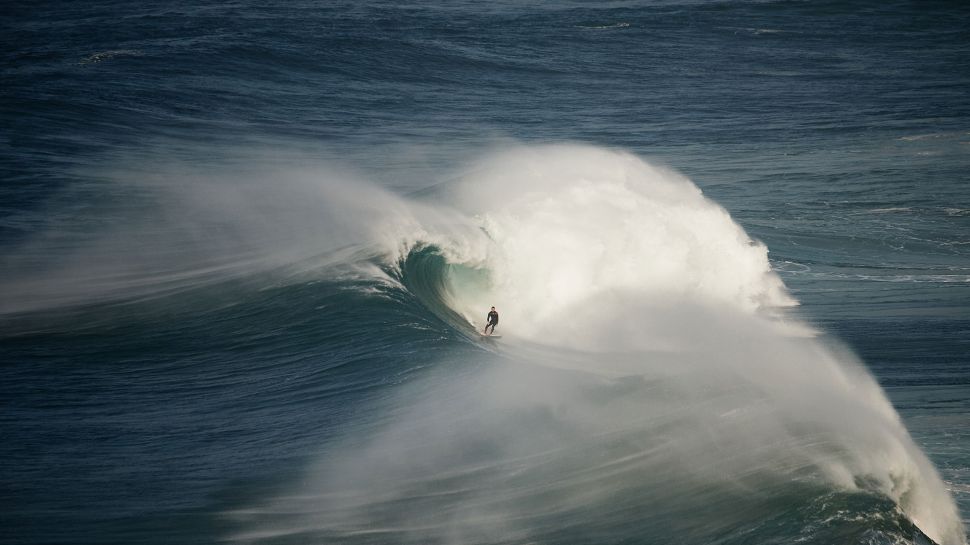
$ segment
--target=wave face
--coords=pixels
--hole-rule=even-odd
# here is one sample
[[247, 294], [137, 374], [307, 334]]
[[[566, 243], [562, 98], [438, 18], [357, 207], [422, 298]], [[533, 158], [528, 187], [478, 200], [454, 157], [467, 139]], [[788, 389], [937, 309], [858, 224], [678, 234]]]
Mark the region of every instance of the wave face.
[[[965, 543], [957, 509], [933, 467], [918, 449], [878, 385], [850, 353], [798, 321], [788, 308], [796, 303], [769, 265], [766, 246], [752, 239], [688, 179], [623, 152], [577, 145], [520, 147], [493, 155], [419, 200], [398, 199], [382, 222], [338, 269], [358, 271], [348, 288], [363, 301], [374, 299], [420, 310], [445, 324], [457, 346], [436, 355], [429, 373], [375, 401], [377, 419], [354, 425], [281, 491], [224, 511], [230, 541], [242, 543], [626, 543], [669, 539], [690, 543], [905, 543], [933, 541], [947, 545]], [[485, 311], [494, 304], [501, 313], [500, 340], [479, 339]], [[367, 331], [354, 338], [366, 345]], [[422, 357], [402, 351], [400, 358]]]

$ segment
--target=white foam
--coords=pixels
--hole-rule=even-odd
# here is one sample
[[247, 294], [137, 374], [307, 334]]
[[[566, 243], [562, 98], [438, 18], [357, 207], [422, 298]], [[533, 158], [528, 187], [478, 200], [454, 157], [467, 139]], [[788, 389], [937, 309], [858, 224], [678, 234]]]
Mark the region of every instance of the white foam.
[[628, 153], [577, 145], [559, 145], [511, 150], [486, 159], [454, 189], [451, 197], [459, 209], [476, 219], [489, 237], [483, 258], [481, 244], [466, 259], [460, 247], [448, 246], [454, 259], [490, 270], [491, 288], [479, 293], [455, 293], [454, 305], [457, 311], [473, 316], [495, 304], [503, 314], [503, 321], [515, 324], [516, 335], [562, 342], [577, 339], [575, 331], [555, 336], [564, 320], [575, 324], [586, 312], [580, 307], [623, 292], [665, 304], [671, 299], [717, 304], [748, 313], [762, 309], [789, 306], [795, 303], [771, 269], [766, 246], [748, 237], [723, 208], [705, 198], [695, 184], [671, 171], [655, 167]]
[[[672, 437], [677, 443], [705, 448], [700, 437], [724, 426], [717, 448], [744, 450], [743, 444], [764, 444], [756, 455], [739, 455], [729, 464], [693, 450], [685, 458], [693, 468], [714, 464], [730, 475], [783, 462], [810, 467], [834, 485], [848, 489], [864, 487], [893, 499], [904, 513], [937, 543], [964, 544], [960, 521], [953, 502], [931, 463], [919, 451], [877, 383], [848, 353], [813, 339], [811, 329], [791, 318], [779, 321], [776, 310], [795, 303], [769, 265], [766, 246], [751, 239], [725, 212], [682, 175], [649, 164], [628, 153], [577, 145], [516, 148], [483, 160], [445, 195], [445, 202], [478, 223], [487, 236], [435, 234], [434, 242], [442, 246], [452, 262], [488, 269], [491, 284], [475, 291], [459, 285], [453, 289], [451, 303], [458, 312], [474, 317], [494, 305], [502, 315], [501, 327], [508, 338], [602, 353], [621, 351], [633, 357], [540, 357], [546, 365], [569, 367], [609, 377], [633, 374], [673, 381], [669, 387], [695, 397], [698, 389], [709, 391], [707, 404], [685, 407], [693, 424], [679, 428]], [[609, 425], [636, 428], [638, 419], [628, 414], [611, 415]], [[724, 415], [740, 415], [748, 424], [726, 425]]]

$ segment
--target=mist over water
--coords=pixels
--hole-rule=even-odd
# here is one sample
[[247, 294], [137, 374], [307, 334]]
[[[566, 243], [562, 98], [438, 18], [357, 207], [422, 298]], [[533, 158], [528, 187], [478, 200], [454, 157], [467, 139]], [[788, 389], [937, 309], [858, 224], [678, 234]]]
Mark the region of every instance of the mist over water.
[[[435, 214], [363, 179], [359, 174], [306, 158], [307, 167], [266, 167], [261, 163], [270, 152], [254, 152], [250, 163], [225, 170], [202, 171], [177, 164], [165, 164], [158, 159], [128, 168], [93, 171], [94, 181], [72, 189], [59, 200], [69, 203], [84, 194], [103, 194], [91, 213], [71, 221], [52, 220], [4, 254], [2, 280], [10, 294], [0, 302], [0, 314], [161, 296], [259, 273], [286, 270], [285, 275], [307, 267], [318, 268], [346, 258], [338, 252], [366, 242], [371, 244], [389, 229], [405, 232], [419, 221], [433, 226]], [[55, 208], [53, 217], [70, 216]]]
[[[493, 352], [474, 356], [473, 371], [457, 372], [468, 360], [443, 361], [435, 373], [380, 405], [387, 417], [321, 457], [285, 494], [225, 513], [241, 528], [230, 536], [238, 542], [323, 540], [408, 543], [587, 542], [662, 531], [694, 540], [739, 541], [738, 524], [771, 527], [774, 520], [788, 520], [805, 535], [818, 539], [833, 528], [859, 538], [872, 530], [888, 539], [911, 523], [939, 544], [965, 542], [955, 505], [932, 465], [915, 445], [879, 386], [849, 352], [803, 325], [785, 309], [795, 303], [769, 265], [765, 246], [753, 240], [685, 177], [622, 152], [578, 145], [518, 147], [485, 158], [463, 178], [423, 200], [396, 231], [380, 231], [382, 246], [397, 249], [383, 254], [400, 287], [435, 285], [411, 294], [446, 320], [457, 314], [475, 323], [455, 323], [456, 329]], [[478, 341], [482, 313], [492, 304], [500, 308], [502, 341]], [[421, 224], [421, 217], [450, 220]], [[630, 523], [618, 530], [617, 516]]]

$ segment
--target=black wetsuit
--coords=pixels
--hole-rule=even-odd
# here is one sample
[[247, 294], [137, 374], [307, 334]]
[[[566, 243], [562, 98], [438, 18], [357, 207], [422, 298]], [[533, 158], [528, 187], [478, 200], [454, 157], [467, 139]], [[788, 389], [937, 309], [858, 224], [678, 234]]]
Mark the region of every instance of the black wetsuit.
[[493, 333], [499, 321], [499, 317], [498, 313], [494, 310], [493, 310], [488, 313], [487, 318], [487, 324], [485, 329], [486, 334], [490, 325]]

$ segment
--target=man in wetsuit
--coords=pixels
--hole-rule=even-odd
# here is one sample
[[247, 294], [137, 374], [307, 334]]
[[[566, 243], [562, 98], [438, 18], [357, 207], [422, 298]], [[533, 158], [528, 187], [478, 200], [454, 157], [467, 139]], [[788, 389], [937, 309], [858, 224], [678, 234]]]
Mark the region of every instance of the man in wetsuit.
[[[499, 320], [499, 316], [494, 306], [493, 306], [487, 316], [487, 325], [485, 326], [484, 333], [485, 335], [489, 335], [494, 332], [494, 330], [497, 325]], [[491, 333], [489, 333], [489, 327], [491, 327]]]

